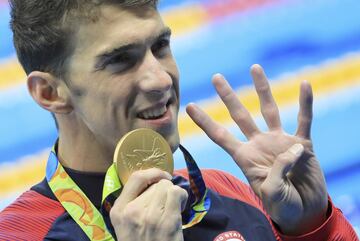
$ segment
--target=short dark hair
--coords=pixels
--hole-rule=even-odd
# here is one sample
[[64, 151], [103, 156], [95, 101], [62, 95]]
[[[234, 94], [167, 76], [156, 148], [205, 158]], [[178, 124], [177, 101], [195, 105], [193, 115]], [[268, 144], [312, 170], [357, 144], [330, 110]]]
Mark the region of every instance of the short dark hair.
[[103, 4], [116, 4], [122, 7], [134, 7], [144, 5], [148, 5], [157, 6], [157, 0], [9, 0], [11, 11], [11, 18], [10, 25], [13, 32], [13, 40], [19, 61], [27, 74], [36, 71], [48, 72], [58, 77], [65, 78], [67, 71], [66, 62], [73, 52], [75, 46], [71, 42], [73, 34], [74, 19], [87, 18], [92, 20], [96, 19], [97, 15], [96, 6]]

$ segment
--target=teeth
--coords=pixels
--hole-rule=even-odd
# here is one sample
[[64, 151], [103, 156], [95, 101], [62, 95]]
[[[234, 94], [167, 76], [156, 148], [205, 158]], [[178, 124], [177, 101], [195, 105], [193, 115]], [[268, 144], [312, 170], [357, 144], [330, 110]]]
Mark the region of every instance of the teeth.
[[162, 108], [147, 110], [140, 113], [139, 112], [139, 117], [146, 119], [154, 119], [160, 117], [165, 114], [165, 113], [167, 110], [166, 106], [163, 106]]

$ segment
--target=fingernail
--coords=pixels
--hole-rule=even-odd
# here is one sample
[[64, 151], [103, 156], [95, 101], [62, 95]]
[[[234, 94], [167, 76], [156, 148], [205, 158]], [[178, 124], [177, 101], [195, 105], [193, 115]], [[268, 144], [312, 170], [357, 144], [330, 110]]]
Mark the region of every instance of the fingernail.
[[253, 64], [250, 68], [251, 72], [255, 73], [256, 74], [261, 74], [262, 70], [262, 67], [258, 64]]
[[214, 78], [218, 78], [225, 79], [225, 78], [222, 74], [218, 73], [217, 73], [213, 75]]
[[290, 147], [289, 151], [293, 154], [298, 157], [301, 156], [304, 150], [304, 148], [302, 144], [296, 143], [298, 144], [295, 144], [291, 147]]

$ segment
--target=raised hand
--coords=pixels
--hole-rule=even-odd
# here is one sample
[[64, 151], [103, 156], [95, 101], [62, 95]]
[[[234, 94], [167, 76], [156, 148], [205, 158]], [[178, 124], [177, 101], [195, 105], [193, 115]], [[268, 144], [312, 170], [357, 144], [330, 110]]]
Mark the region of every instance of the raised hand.
[[174, 185], [171, 181], [171, 175], [158, 169], [152, 168], [135, 172], [131, 175], [122, 192], [110, 212], [110, 218], [114, 228], [118, 240], [125, 241], [155, 241], [162, 240], [183, 241], [182, 224], [181, 210], [185, 207], [187, 196], [187, 192], [178, 186]]
[[258, 64], [251, 67], [251, 74], [253, 78], [255, 87], [260, 100], [261, 112], [267, 124], [269, 130], [265, 132], [259, 130], [248, 111], [241, 103], [224, 77], [218, 74], [213, 77], [213, 83], [218, 94], [226, 106], [232, 118], [247, 138], [248, 142], [243, 142], [234, 137], [227, 129], [213, 121], [207, 114], [194, 104], [189, 104], [186, 111], [193, 120], [211, 139], [225, 150], [234, 160], [241, 169], [248, 180], [250, 185], [254, 191], [261, 199], [266, 210], [272, 219], [280, 228], [283, 233], [290, 235], [298, 235], [311, 231], [319, 226], [325, 221], [328, 203], [326, 186], [323, 173], [314, 154], [310, 134], [312, 118], [312, 91], [309, 82], [302, 82], [300, 92], [300, 110], [298, 116], [298, 129], [294, 135], [287, 134], [282, 128], [278, 108], [273, 98], [268, 81], [262, 68]]

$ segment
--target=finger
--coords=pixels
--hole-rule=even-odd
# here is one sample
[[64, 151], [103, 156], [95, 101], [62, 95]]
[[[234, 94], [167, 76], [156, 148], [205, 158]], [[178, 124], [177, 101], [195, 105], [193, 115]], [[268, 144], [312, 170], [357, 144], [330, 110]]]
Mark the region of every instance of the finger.
[[300, 91], [300, 96], [299, 100], [300, 108], [298, 116], [298, 128], [296, 134], [298, 136], [308, 139], [310, 139], [311, 135], [311, 127], [313, 112], [313, 95], [311, 86], [309, 82], [305, 81], [304, 80], [301, 84]]
[[170, 216], [173, 214], [180, 214], [185, 208], [188, 197], [188, 193], [182, 188], [178, 186], [175, 185], [173, 186], [167, 190], [167, 197], [166, 201], [165, 206], [164, 216]]
[[168, 190], [174, 186], [174, 185], [171, 181], [163, 179], [164, 180], [161, 180], [157, 183], [152, 185], [149, 189], [152, 188], [152, 190], [147, 190], [138, 198], [140, 203], [148, 203], [148, 213], [151, 215], [158, 215], [158, 217], [164, 213], [165, 206], [167, 199], [167, 194]]
[[206, 133], [209, 138], [228, 152], [232, 157], [240, 146], [241, 142], [236, 139], [232, 134], [223, 127], [217, 123], [212, 120], [206, 113], [194, 104], [190, 103], [186, 108], [187, 113], [196, 124]]
[[171, 180], [172, 176], [168, 173], [159, 169], [155, 168], [144, 170], [134, 172], [129, 178], [120, 195], [117, 199], [114, 204], [114, 208], [118, 207], [120, 211], [130, 202], [136, 198], [147, 189], [151, 185], [158, 182], [163, 179]]
[[295, 144], [290, 147], [287, 151], [279, 155], [276, 159], [268, 175], [261, 186], [261, 194], [266, 196], [266, 197], [271, 199], [272, 201], [279, 200], [279, 196], [283, 195], [285, 193], [283, 189], [285, 183], [287, 178], [286, 175], [292, 168], [303, 153], [304, 149], [303, 145], [299, 144]]
[[281, 129], [281, 124], [279, 112], [278, 108], [276, 104], [272, 95], [269, 83], [267, 78], [261, 66], [256, 64], [251, 67], [251, 73], [254, 82], [255, 88], [259, 97], [261, 109], [261, 112], [270, 130]]
[[212, 80], [217, 92], [229, 111], [232, 118], [239, 127], [246, 137], [249, 139], [255, 134], [259, 132], [259, 131], [249, 112], [246, 109], [239, 100], [236, 94], [233, 90], [229, 84], [221, 74], [215, 74]]

